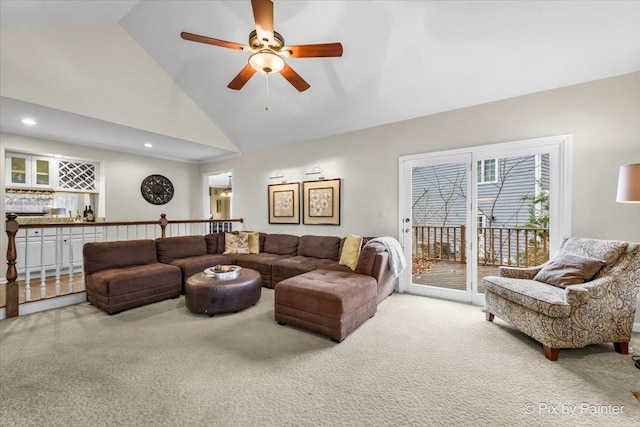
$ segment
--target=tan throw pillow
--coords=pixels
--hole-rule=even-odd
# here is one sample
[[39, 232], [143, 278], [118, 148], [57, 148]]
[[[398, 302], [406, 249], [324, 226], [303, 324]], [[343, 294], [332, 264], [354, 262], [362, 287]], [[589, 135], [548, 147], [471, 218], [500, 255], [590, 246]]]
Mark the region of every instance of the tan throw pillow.
[[249, 252], [248, 234], [239, 234], [225, 233], [225, 249], [224, 254], [248, 254]]
[[351, 270], [355, 270], [358, 264], [358, 261], [363, 238], [359, 236], [349, 234], [346, 238], [343, 247], [339, 262], [339, 264], [349, 267]]
[[249, 253], [254, 254], [258, 254], [259, 252], [259, 232], [240, 232], [240, 234], [245, 234], [249, 237], [248, 238]]
[[534, 280], [540, 281], [548, 284], [563, 288], [567, 286], [586, 282], [591, 280], [605, 264], [604, 261], [580, 256], [561, 251], [550, 261], [535, 275]]

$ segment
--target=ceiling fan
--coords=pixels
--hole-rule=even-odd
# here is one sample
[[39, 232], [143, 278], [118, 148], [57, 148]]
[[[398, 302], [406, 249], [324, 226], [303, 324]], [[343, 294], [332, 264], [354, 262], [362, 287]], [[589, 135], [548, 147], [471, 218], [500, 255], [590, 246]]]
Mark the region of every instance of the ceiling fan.
[[257, 71], [268, 74], [279, 73], [294, 86], [297, 90], [301, 92], [311, 87], [304, 79], [285, 62], [284, 58], [333, 57], [341, 57], [343, 52], [342, 43], [335, 43], [300, 45], [286, 45], [283, 37], [274, 30], [274, 23], [273, 2], [269, 0], [251, 0], [256, 29], [249, 34], [249, 45], [245, 45], [186, 32], [181, 32], [181, 37], [186, 40], [244, 51], [252, 52], [247, 64], [228, 85], [229, 89], [240, 90]]

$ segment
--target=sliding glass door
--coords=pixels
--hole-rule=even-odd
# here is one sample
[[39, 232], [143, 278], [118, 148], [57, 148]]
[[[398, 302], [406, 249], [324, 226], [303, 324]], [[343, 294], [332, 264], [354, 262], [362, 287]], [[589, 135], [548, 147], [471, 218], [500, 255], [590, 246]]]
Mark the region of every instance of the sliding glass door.
[[482, 277], [498, 274], [499, 266], [527, 267], [543, 263], [558, 249], [562, 239], [569, 234], [570, 204], [568, 193], [568, 156], [570, 148], [570, 136], [561, 136], [404, 157], [400, 158], [401, 206], [400, 240], [409, 266], [401, 279], [400, 289], [404, 292], [468, 302], [483, 303]]

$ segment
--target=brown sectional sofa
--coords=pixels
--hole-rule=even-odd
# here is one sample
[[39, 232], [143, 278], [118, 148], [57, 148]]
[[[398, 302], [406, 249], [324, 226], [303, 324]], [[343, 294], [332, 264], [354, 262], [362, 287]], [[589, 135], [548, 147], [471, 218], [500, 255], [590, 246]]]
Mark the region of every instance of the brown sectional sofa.
[[158, 262], [155, 240], [132, 240], [134, 241], [94, 242], [85, 244], [83, 249], [85, 284], [88, 299], [90, 303], [110, 314], [116, 313], [131, 308], [163, 300], [180, 296], [182, 287], [182, 275], [179, 267]]
[[[322, 295], [326, 301], [335, 301], [327, 306], [333, 320], [321, 319], [320, 323], [335, 322], [335, 317], [344, 319], [344, 324], [330, 326], [338, 332], [328, 334], [321, 328], [306, 328], [322, 333], [340, 341], [359, 324], [373, 315], [378, 304], [393, 292], [395, 283], [388, 266], [388, 253], [380, 243], [371, 243], [363, 248], [355, 271], [338, 263], [345, 239], [328, 236], [301, 236], [260, 233], [260, 251], [256, 254], [225, 254], [225, 233], [215, 233], [204, 236], [186, 236], [144, 240], [86, 243], [83, 250], [88, 300], [93, 304], [111, 314], [130, 308], [176, 296], [184, 292], [184, 283], [188, 277], [216, 264], [234, 264], [253, 269], [261, 273], [263, 287], [274, 288], [280, 282], [300, 275], [300, 282], [310, 283], [321, 280], [317, 275], [305, 276], [311, 272], [320, 272], [326, 280], [335, 280], [340, 286], [349, 288], [337, 292], [329, 290], [340, 287], [330, 283], [320, 293], [307, 289], [307, 293]], [[308, 295], [300, 300], [302, 305], [293, 309], [302, 310], [321, 304]], [[350, 307], [354, 304], [367, 305], [354, 314]], [[350, 296], [355, 292], [365, 296], [354, 298]], [[306, 325], [293, 322], [284, 322], [302, 326]], [[314, 319], [317, 313], [310, 313]], [[357, 317], [357, 321], [352, 320], [353, 315]]]

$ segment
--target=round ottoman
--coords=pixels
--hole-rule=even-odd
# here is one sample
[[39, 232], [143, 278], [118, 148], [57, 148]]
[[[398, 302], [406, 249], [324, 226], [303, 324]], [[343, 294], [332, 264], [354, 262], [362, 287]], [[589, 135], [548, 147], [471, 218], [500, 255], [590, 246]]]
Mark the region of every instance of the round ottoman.
[[214, 315], [220, 313], [237, 312], [256, 304], [260, 298], [262, 282], [260, 274], [255, 270], [243, 268], [237, 278], [224, 280], [208, 276], [204, 273], [198, 273], [188, 278], [185, 284], [185, 305], [193, 313]]

